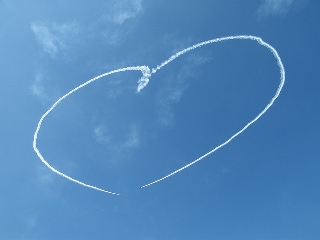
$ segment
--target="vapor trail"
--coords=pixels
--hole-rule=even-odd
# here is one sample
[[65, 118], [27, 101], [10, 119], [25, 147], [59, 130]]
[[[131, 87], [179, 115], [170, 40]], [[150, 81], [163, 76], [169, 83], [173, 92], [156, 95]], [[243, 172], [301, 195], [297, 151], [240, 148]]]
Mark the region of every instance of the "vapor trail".
[[55, 173], [67, 179], [83, 186], [114, 195], [120, 195], [120, 194], [102, 189], [88, 184], [86, 184], [80, 181], [70, 177], [63, 173], [57, 170], [48, 163], [41, 154], [38, 148], [37, 147], [37, 139], [40, 128], [43, 121], [48, 114], [64, 99], [76, 91], [93, 82], [105, 76], [113, 74], [118, 72], [122, 72], [132, 70], [136, 70], [141, 71], [143, 75], [139, 81], [139, 85], [137, 90], [139, 91], [144, 88], [147, 84], [149, 80], [148, 78], [150, 75], [151, 77], [149, 68], [146, 66], [138, 66], [134, 67], [128, 67], [115, 70], [105, 73], [93, 78], [73, 89], [66, 94], [64, 95], [60, 98], [43, 114], [38, 123], [36, 130], [34, 134], [33, 144], [33, 148], [36, 153], [42, 162], [51, 170]]
[[259, 37], [247, 35], [241, 35], [239, 36], [233, 36], [218, 38], [211, 40], [206, 41], [196, 44], [181, 51], [173, 55], [168, 59], [155, 68], [152, 69], [152, 74], [156, 72], [172, 61], [174, 60], [183, 54], [190, 51], [208, 44], [229, 40], [240, 39], [247, 39], [257, 41], [261, 45], [269, 49], [273, 54], [277, 61], [278, 65], [280, 69], [280, 83], [275, 94], [271, 100], [261, 112], [252, 120], [248, 123], [241, 129], [227, 140], [207, 153], [186, 165], [182, 167], [159, 179], [142, 186], [140, 188], [144, 188], [159, 182], [174, 175], [200, 161], [209, 155], [226, 145], [235, 138], [243, 132], [252, 124], [258, 120], [273, 104], [280, 94], [285, 82], [285, 70], [283, 64], [279, 55], [277, 51], [269, 44], [265, 42]]
[[52, 110], [64, 99], [76, 91], [93, 82], [105, 76], [120, 72], [129, 71], [142, 71], [142, 77], [138, 81], [137, 91], [140, 92], [148, 83], [151, 75], [155, 73], [174, 60], [185, 53], [208, 44], [229, 40], [242, 39], [246, 39], [257, 41], [261, 45], [269, 49], [273, 54], [277, 61], [280, 71], [281, 76], [280, 79], [280, 83], [275, 94], [265, 108], [252, 120], [248, 123], [239, 131], [233, 135], [227, 140], [207, 153], [198, 158], [192, 162], [159, 179], [140, 187], [140, 188], [144, 188], [161, 181], [187, 168], [201, 160], [227, 144], [232, 140], [239, 135], [260, 118], [273, 104], [278, 97], [283, 87], [285, 80], [285, 70], [281, 60], [276, 50], [272, 46], [265, 42], [259, 37], [247, 35], [242, 35], [238, 36], [232, 36], [213, 39], [196, 44], [181, 51], [173, 55], [167, 60], [163, 62], [155, 68], [153, 68], [151, 72], [148, 66], [139, 66], [122, 68], [105, 73], [93, 78], [73, 89], [59, 99], [43, 114], [39, 121], [34, 135], [33, 144], [33, 148], [40, 159], [51, 171], [63, 177], [80, 185], [114, 195], [120, 195], [119, 193], [108, 191], [82, 182], [70, 177], [51, 166], [44, 158], [37, 147], [37, 138], [43, 121]]

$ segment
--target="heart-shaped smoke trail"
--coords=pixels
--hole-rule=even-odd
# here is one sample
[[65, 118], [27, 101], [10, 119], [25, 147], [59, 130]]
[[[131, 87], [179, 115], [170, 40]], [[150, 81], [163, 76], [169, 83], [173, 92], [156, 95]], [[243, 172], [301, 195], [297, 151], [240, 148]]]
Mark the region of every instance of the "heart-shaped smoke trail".
[[151, 71], [148, 66], [139, 66], [122, 68], [105, 73], [91, 79], [73, 89], [59, 99], [43, 114], [38, 123], [35, 133], [34, 132], [33, 148], [40, 159], [48, 168], [57, 174], [67, 179], [83, 186], [114, 195], [120, 195], [120, 194], [102, 189], [82, 182], [70, 177], [51, 166], [44, 158], [37, 147], [37, 137], [43, 121], [48, 114], [64, 99], [76, 91], [85, 86], [101, 78], [115, 73], [127, 71], [141, 71], [143, 76], [139, 80], [137, 90], [139, 93], [148, 83], [151, 75], [155, 73], [174, 60], [185, 53], [208, 44], [215, 43], [223, 41], [240, 39], [257, 41], [261, 45], [269, 49], [273, 54], [277, 62], [280, 69], [280, 83], [275, 94], [266, 106], [254, 119], [249, 122], [241, 129], [224, 142], [207, 153], [186, 165], [159, 179], [142, 186], [138, 189], [144, 188], [159, 182], [174, 175], [183, 170], [198, 162], [227, 144], [232, 140], [243, 132], [252, 124], [258, 120], [273, 104], [280, 94], [285, 82], [285, 70], [280, 57], [276, 50], [272, 46], [265, 42], [259, 37], [247, 35], [239, 35], [213, 39], [196, 44], [181, 51], [173, 55], [167, 60], [163, 62]]

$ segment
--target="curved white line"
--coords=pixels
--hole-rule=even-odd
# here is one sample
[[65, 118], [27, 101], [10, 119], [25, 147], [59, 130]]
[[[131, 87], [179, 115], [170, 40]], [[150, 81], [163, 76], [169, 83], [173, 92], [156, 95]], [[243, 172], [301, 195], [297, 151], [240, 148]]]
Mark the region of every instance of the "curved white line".
[[118, 193], [109, 191], [84, 183], [69, 176], [57, 170], [48, 163], [41, 154], [37, 146], [37, 138], [43, 121], [48, 114], [64, 99], [76, 91], [93, 82], [105, 76], [120, 72], [129, 71], [142, 71], [142, 76], [139, 80], [137, 90], [139, 93], [148, 83], [151, 75], [155, 73], [174, 60], [185, 53], [208, 44], [229, 40], [242, 39], [247, 39], [257, 41], [261, 45], [267, 48], [272, 52], [278, 63], [281, 75], [279, 86], [275, 94], [265, 108], [252, 120], [248, 123], [239, 131], [233, 135], [226, 141], [200, 157], [186, 165], [163, 177], [140, 187], [140, 188], [144, 188], [166, 179], [198, 162], [222, 147], [228, 144], [232, 140], [239, 135], [260, 118], [273, 104], [280, 94], [285, 81], [285, 71], [281, 59], [276, 50], [272, 46], [265, 42], [259, 37], [247, 35], [239, 35], [213, 39], [196, 44], [181, 51], [173, 55], [167, 60], [163, 62], [151, 71], [148, 66], [139, 66], [122, 68], [105, 73], [93, 78], [73, 89], [59, 99], [43, 114], [39, 121], [34, 135], [33, 144], [33, 148], [40, 159], [51, 171], [67, 179], [83, 186], [114, 195], [121, 195]]
[[48, 163], [41, 154], [38, 148], [37, 147], [37, 139], [40, 128], [43, 121], [48, 114], [64, 99], [76, 91], [93, 82], [105, 76], [113, 74], [118, 72], [122, 72], [132, 70], [138, 70], [142, 72], [143, 73], [143, 77], [139, 80], [139, 85], [142, 89], [148, 83], [148, 79], [147, 78], [150, 74], [150, 69], [146, 66], [139, 66], [135, 67], [131, 67], [123, 68], [115, 70], [105, 73], [93, 78], [73, 89], [66, 94], [64, 95], [60, 98], [43, 114], [38, 123], [35, 133], [34, 132], [33, 148], [36, 153], [40, 159], [50, 170], [59, 175], [69, 180], [86, 187], [94, 189], [100, 191], [115, 195], [121, 195], [118, 193], [112, 192], [87, 184], [84, 183], [80, 181], [70, 177], [67, 175], [57, 170]]
[[175, 54], [168, 59], [152, 70], [152, 73], [154, 73], [178, 57], [187, 52], [203, 46], [209, 44], [228, 40], [241, 39], [247, 39], [257, 41], [261, 45], [269, 49], [273, 54], [277, 61], [280, 71], [281, 76], [280, 79], [280, 83], [277, 90], [275, 94], [265, 108], [252, 120], [248, 123], [241, 129], [227, 140], [207, 153], [186, 165], [157, 180], [154, 181], [140, 187], [138, 188], [144, 188], [154, 184], [172, 176], [185, 169], [200, 161], [209, 155], [226, 145], [235, 138], [243, 132], [252, 124], [258, 120], [273, 104], [280, 94], [285, 82], [285, 70], [282, 62], [280, 57], [278, 53], [272, 46], [265, 42], [259, 37], [247, 35], [241, 35], [239, 36], [232, 36], [214, 39], [199, 43], [185, 49]]

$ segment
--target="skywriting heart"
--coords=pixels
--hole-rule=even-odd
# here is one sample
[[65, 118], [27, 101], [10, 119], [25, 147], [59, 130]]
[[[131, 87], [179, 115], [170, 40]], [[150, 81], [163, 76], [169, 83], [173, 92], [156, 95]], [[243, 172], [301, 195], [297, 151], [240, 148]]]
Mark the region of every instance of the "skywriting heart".
[[129, 71], [141, 71], [142, 76], [138, 81], [137, 93], [146, 87], [152, 75], [180, 56], [186, 53], [202, 46], [223, 41], [232, 40], [252, 40], [269, 49], [272, 53], [277, 61], [280, 71], [280, 82], [275, 94], [270, 101], [260, 113], [237, 132], [224, 142], [217, 146], [211, 150], [188, 164], [174, 171], [159, 179], [139, 187], [141, 189], [152, 185], [172, 176], [198, 162], [227, 144], [247, 129], [252, 124], [258, 120], [273, 104], [280, 94], [285, 82], [285, 70], [280, 57], [277, 51], [272, 46], [265, 42], [259, 37], [248, 35], [240, 35], [238, 36], [233, 36], [218, 38], [202, 42], [182, 50], [173, 55], [156, 67], [151, 69], [147, 66], [137, 66], [121, 68], [105, 73], [93, 78], [71, 90], [56, 101], [42, 116], [39, 121], [34, 135], [33, 144], [33, 148], [40, 159], [47, 167], [55, 173], [67, 179], [83, 186], [114, 195], [122, 195], [118, 193], [105, 190], [85, 183], [75, 179], [59, 171], [50, 165], [44, 158], [37, 147], [37, 138], [43, 121], [52, 110], [63, 100], [78, 90], [91, 83], [101, 78], [115, 73]]

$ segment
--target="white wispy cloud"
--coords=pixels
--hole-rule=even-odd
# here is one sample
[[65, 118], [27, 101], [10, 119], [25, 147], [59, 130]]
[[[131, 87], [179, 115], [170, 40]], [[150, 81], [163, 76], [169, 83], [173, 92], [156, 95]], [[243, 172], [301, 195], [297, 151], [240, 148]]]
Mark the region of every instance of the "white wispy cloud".
[[34, 80], [30, 86], [29, 87], [29, 91], [33, 96], [38, 98], [41, 102], [41, 103], [45, 105], [51, 103], [56, 100], [59, 96], [60, 92], [54, 87], [50, 83], [49, 77], [47, 76], [46, 71], [41, 70], [37, 70], [39, 71], [35, 74]]
[[43, 166], [38, 166], [37, 169], [38, 176], [39, 180], [42, 185], [46, 185], [46, 186], [53, 183], [53, 176], [52, 172], [48, 170], [48, 169]]
[[54, 23], [52, 28], [54, 32], [58, 35], [60, 39], [64, 39], [66, 41], [71, 39], [69, 38], [73, 38], [81, 32], [80, 27], [77, 23], [73, 22], [67, 22], [69, 23], [64, 23], [60, 25]]
[[189, 85], [189, 81], [194, 78], [198, 75], [196, 67], [204, 64], [210, 62], [210, 57], [203, 56], [194, 53], [189, 55], [186, 59], [183, 66], [177, 74], [166, 79], [166, 82], [163, 87], [161, 87], [156, 95], [156, 103], [158, 116], [161, 123], [167, 126], [171, 126], [174, 122], [174, 107], [173, 109], [174, 104], [178, 103]]
[[35, 22], [30, 25], [31, 29], [35, 35], [37, 41], [41, 46], [44, 52], [48, 53], [51, 58], [56, 58], [58, 54], [62, 49], [66, 49], [68, 44], [67, 43], [73, 40], [79, 32], [79, 26], [74, 23], [64, 23], [60, 25], [56, 24], [49, 28], [49, 27], [42, 23], [35, 23]]
[[294, 9], [300, 8], [307, 3], [307, 0], [265, 0], [260, 6], [258, 9], [258, 17], [261, 18], [269, 15], [278, 16], [283, 16], [287, 14], [292, 8], [296, 8]]
[[39, 44], [42, 46], [43, 50], [49, 54], [51, 58], [55, 58], [59, 50], [59, 48], [63, 46], [63, 44], [60, 39], [51, 32], [46, 26], [35, 23], [31, 23], [31, 28], [34, 33]]
[[123, 148], [135, 148], [139, 146], [139, 133], [138, 129], [136, 125], [132, 125], [128, 133], [125, 143], [123, 144]]
[[44, 77], [42, 73], [37, 73], [35, 79], [33, 83], [30, 87], [31, 94], [39, 98], [43, 101], [48, 99], [48, 97], [46, 93], [45, 89], [42, 84]]
[[105, 124], [101, 124], [94, 128], [93, 132], [94, 138], [98, 143], [103, 144], [107, 146], [109, 150], [113, 151], [116, 153], [135, 148], [139, 146], [140, 139], [138, 127], [134, 124], [131, 124], [127, 131], [127, 132], [124, 137], [120, 137], [115, 134], [113, 134], [111, 130], [108, 129]]
[[116, 1], [112, 9], [112, 14], [108, 14], [107, 18], [116, 24], [122, 24], [128, 20], [131, 19], [136, 18], [139, 14], [143, 13], [142, 0], [124, 0], [120, 1]]
[[[51, 198], [55, 198], [59, 196], [60, 194], [59, 182], [55, 181], [55, 174], [44, 165], [43, 164], [39, 162], [36, 167], [37, 172], [36, 177], [36, 184], [41, 191], [45, 194]], [[30, 218], [30, 222], [31, 226], [33, 224], [33, 220], [31, 219]]]
[[109, 135], [108, 130], [105, 125], [99, 125], [94, 129], [93, 134], [94, 134], [94, 138], [95, 138], [97, 142], [104, 144], [108, 144], [110, 140], [110, 136]]
[[172, 107], [173, 104], [178, 102], [185, 89], [183, 86], [179, 86], [173, 87], [174, 86], [169, 86], [166, 88], [161, 89], [157, 94], [156, 99], [156, 100], [158, 116], [161, 123], [167, 126], [169, 126], [173, 124], [174, 114]]
[[29, 217], [25, 219], [25, 225], [27, 228], [27, 230], [31, 230], [32, 229], [36, 226], [37, 222], [37, 220], [35, 216], [31, 216], [33, 217]]
[[3, 6], [9, 9], [16, 10], [16, 9], [13, 4], [12, 1], [5, 0], [1, 0], [0, 2], [0, 6], [2, 3]]
[[123, 41], [124, 37], [129, 34], [134, 27], [137, 21], [138, 16], [142, 15], [144, 11], [143, 0], [115, 0], [108, 2], [105, 13], [101, 17], [103, 25], [102, 29], [103, 29], [101, 33], [104, 38], [108, 44], [114, 45], [119, 43]]
[[95, 142], [100, 145], [96, 145], [98, 151], [102, 151], [103, 155], [103, 162], [108, 161], [108, 164], [114, 165], [123, 164], [126, 160], [133, 159], [130, 157], [134, 152], [135, 150], [139, 149], [141, 141], [141, 130], [138, 125], [133, 123], [125, 124], [127, 126], [122, 126], [122, 124], [110, 124], [110, 126], [105, 122], [94, 126], [92, 132], [92, 137]]
[[116, 23], [121, 24], [127, 20], [136, 17], [143, 12], [142, 4], [142, 0], [132, 0], [134, 1], [129, 1], [128, 4], [123, 4], [123, 1], [122, 4], [118, 7], [118, 11], [114, 16], [113, 21]]

